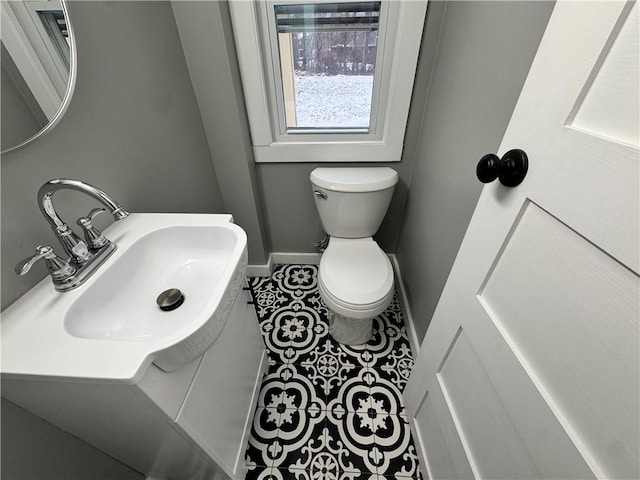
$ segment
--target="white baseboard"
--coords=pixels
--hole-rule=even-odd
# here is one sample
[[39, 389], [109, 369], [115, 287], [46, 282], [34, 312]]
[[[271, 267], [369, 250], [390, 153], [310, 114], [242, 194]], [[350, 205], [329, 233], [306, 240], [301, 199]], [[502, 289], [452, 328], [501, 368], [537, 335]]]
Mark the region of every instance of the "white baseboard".
[[411, 349], [414, 359], [417, 359], [420, 348], [420, 342], [417, 335], [413, 318], [411, 314], [405, 287], [403, 282], [399, 264], [395, 255], [396, 254], [388, 254], [396, 274], [397, 289], [399, 294], [400, 304], [405, 320], [405, 325]]
[[320, 263], [321, 253], [298, 253], [278, 252], [274, 252], [270, 255], [274, 264], [312, 264], [316, 265]]
[[267, 277], [271, 276], [273, 269], [273, 257], [270, 253], [266, 264], [248, 264], [246, 272], [246, 276], [251, 277]]
[[261, 277], [267, 277], [271, 275], [273, 270], [273, 266], [277, 264], [288, 264], [301, 265], [312, 264], [316, 265], [320, 263], [321, 253], [301, 253], [279, 252], [271, 252], [266, 264], [260, 264], [248, 265], [246, 275], [250, 277], [256, 276]]

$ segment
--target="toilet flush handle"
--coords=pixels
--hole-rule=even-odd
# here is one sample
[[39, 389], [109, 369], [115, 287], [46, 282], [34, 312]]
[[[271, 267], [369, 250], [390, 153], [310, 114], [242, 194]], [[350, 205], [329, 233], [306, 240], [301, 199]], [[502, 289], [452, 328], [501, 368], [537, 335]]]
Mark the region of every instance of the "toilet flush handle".
[[317, 190], [314, 190], [313, 192], [315, 196], [325, 200], [327, 199], [327, 195], [325, 192]]

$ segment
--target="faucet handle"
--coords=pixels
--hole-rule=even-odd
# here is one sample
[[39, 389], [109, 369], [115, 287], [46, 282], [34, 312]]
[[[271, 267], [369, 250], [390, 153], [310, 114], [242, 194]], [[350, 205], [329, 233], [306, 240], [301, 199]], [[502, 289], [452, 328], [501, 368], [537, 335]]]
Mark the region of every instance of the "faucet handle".
[[106, 209], [102, 208], [95, 208], [89, 212], [87, 216], [78, 218], [77, 223], [83, 230], [87, 244], [91, 250], [97, 250], [103, 247], [109, 243], [109, 240], [97, 229], [92, 224], [92, 222], [95, 217], [101, 213], [106, 212]]
[[53, 249], [50, 245], [41, 245], [36, 248], [36, 252], [34, 255], [27, 258], [21, 261], [16, 265], [15, 270], [16, 275], [25, 275], [31, 268], [39, 259], [44, 258], [53, 254], [55, 256]]
[[106, 212], [106, 209], [104, 208], [98, 207], [100, 208], [95, 208], [90, 211], [86, 217], [80, 217], [83, 218], [87, 218], [91, 221], [98, 215], [101, 213]]
[[76, 269], [69, 262], [62, 259], [56, 255], [53, 249], [50, 245], [41, 245], [36, 248], [35, 254], [18, 263], [15, 268], [15, 273], [19, 275], [25, 275], [38, 260], [44, 259], [48, 270], [54, 280], [54, 284], [57, 281], [62, 281], [71, 277], [76, 273]]

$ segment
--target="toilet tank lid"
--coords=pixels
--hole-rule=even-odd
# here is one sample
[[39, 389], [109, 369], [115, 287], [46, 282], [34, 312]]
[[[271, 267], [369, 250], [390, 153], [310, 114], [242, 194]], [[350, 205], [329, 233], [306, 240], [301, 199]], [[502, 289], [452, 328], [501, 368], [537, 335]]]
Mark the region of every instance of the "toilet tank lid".
[[382, 190], [392, 187], [397, 183], [398, 175], [396, 171], [388, 167], [359, 167], [347, 168], [317, 168], [312, 171], [310, 175], [311, 182], [316, 186], [330, 190], [342, 192], [366, 192]]

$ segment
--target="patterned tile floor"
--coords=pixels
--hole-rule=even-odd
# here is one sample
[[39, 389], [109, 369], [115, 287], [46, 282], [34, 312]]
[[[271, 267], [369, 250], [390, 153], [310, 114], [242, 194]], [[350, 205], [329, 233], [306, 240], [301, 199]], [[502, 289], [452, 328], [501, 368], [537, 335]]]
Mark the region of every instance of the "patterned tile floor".
[[374, 319], [374, 337], [365, 345], [352, 347], [338, 344], [328, 333], [328, 309], [321, 300], [317, 287], [317, 267], [313, 265], [277, 265], [271, 278], [253, 277], [249, 283], [255, 303], [260, 327], [269, 354], [269, 368], [263, 381], [246, 456], [248, 468], [247, 480], [385, 480], [392, 477], [401, 480], [420, 477], [416, 452], [404, 411], [401, 395], [413, 364], [412, 357], [397, 296], [387, 310]]

